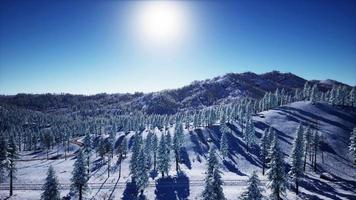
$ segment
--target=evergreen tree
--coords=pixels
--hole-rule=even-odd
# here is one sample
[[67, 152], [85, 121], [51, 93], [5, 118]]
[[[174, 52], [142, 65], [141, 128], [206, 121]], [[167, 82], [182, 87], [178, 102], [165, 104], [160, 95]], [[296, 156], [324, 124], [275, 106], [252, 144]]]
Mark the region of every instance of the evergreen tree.
[[134, 137], [134, 140], [132, 148], [132, 154], [130, 162], [130, 166], [129, 166], [132, 179], [133, 179], [134, 182], [137, 177], [137, 173], [138, 167], [137, 167], [139, 160], [138, 162], [138, 157], [140, 152], [142, 143], [142, 138], [141, 136], [137, 131]]
[[260, 147], [260, 153], [262, 164], [262, 175], [264, 175], [265, 174], [266, 162], [268, 154], [269, 146], [269, 138], [268, 131], [269, 133], [268, 129], [265, 129], [264, 133], [261, 140]]
[[352, 156], [353, 162], [355, 165], [356, 163], [356, 128], [354, 128], [350, 135], [350, 144], [349, 149]]
[[152, 137], [152, 145], [153, 159], [153, 163], [154, 171], [156, 170], [157, 160], [158, 143], [158, 139], [156, 134], [155, 133]]
[[256, 137], [255, 134], [255, 130], [254, 126], [250, 117], [249, 118], [247, 121], [246, 127], [244, 133], [244, 139], [246, 143], [247, 149], [248, 153], [250, 149], [255, 142], [256, 139], [254, 138]]
[[255, 171], [254, 171], [252, 175], [247, 182], [248, 182], [247, 192], [246, 190], [244, 193], [243, 192], [240, 198], [242, 200], [262, 200], [263, 198], [262, 191], [263, 193], [263, 188], [261, 187], [261, 183]]
[[141, 148], [138, 158], [137, 171], [137, 176], [135, 180], [138, 188], [141, 193], [141, 195], [146, 187], [147, 187], [148, 183], [149, 176], [148, 173], [147, 161], [146, 160], [147, 158], [144, 151], [144, 148]]
[[8, 145], [7, 154], [9, 162], [8, 168], [10, 181], [10, 184], [9, 191], [11, 197], [13, 194], [13, 179], [15, 178], [16, 166], [16, 159], [18, 158], [17, 149], [14, 139], [13, 135], [10, 137]]
[[286, 188], [286, 184], [285, 165], [282, 153], [279, 148], [278, 145], [278, 139], [275, 137], [272, 142], [272, 145], [269, 154], [269, 160], [270, 158], [269, 166], [269, 170], [266, 171], [267, 175], [269, 182], [268, 181], [267, 187], [271, 189], [272, 191], [270, 198], [276, 200], [280, 200], [282, 195], [285, 193]]
[[317, 151], [319, 148], [320, 142], [319, 138], [320, 140], [320, 137], [317, 131], [315, 129], [313, 136], [313, 148], [314, 152], [313, 153], [314, 157], [313, 164], [314, 162], [313, 169], [314, 167], [314, 172], [316, 172], [317, 155]]
[[221, 179], [221, 172], [219, 169], [219, 163], [215, 153], [215, 150], [212, 148], [210, 148], [207, 166], [206, 177], [204, 181], [205, 181], [205, 185], [204, 190], [202, 194], [202, 199], [205, 200], [225, 200], [226, 198], [224, 197], [222, 185], [223, 183]]
[[353, 87], [350, 92], [349, 95], [349, 105], [355, 107], [356, 107], [356, 91], [355, 87]]
[[296, 133], [296, 137], [294, 141], [291, 156], [291, 161], [292, 159], [291, 168], [290, 174], [292, 178], [292, 179], [295, 183], [296, 190], [296, 194], [298, 194], [299, 180], [303, 174], [303, 132], [301, 124], [300, 124], [297, 129]]
[[90, 172], [90, 159], [92, 146], [91, 145], [92, 141], [91, 143], [91, 138], [89, 132], [86, 132], [86, 134], [83, 141], [83, 152], [85, 156], [87, 168], [87, 173], [89, 176]]
[[220, 143], [220, 151], [222, 155], [223, 159], [225, 159], [227, 157], [228, 153], [228, 142], [226, 134], [228, 133], [224, 132], [226, 131], [222, 132]]
[[43, 192], [41, 195], [41, 200], [60, 200], [60, 196], [59, 185], [58, 181], [52, 166], [50, 166], [47, 173], [47, 177], [45, 181], [45, 183], [42, 188]]
[[318, 101], [318, 95], [317, 84], [314, 84], [311, 90], [310, 96], [310, 100], [311, 102], [315, 102]]
[[183, 131], [183, 127], [182, 124], [179, 124], [177, 129], [173, 137], [173, 148], [175, 156], [176, 168], [177, 173], [179, 169], [180, 156], [180, 152], [183, 145], [184, 139]]
[[160, 171], [162, 173], [162, 177], [164, 177], [164, 173], [165, 174], [169, 175], [168, 174], [170, 166], [170, 159], [167, 142], [166, 141], [166, 135], [165, 137], [162, 133], [158, 148], [158, 152], [157, 159], [158, 167], [157, 165], [158, 171]]
[[307, 158], [308, 154], [311, 155], [311, 149], [310, 151], [311, 141], [311, 134], [310, 127], [306, 127], [308, 128], [304, 131], [303, 140], [304, 145], [303, 143], [304, 158], [303, 160], [304, 160], [303, 168], [304, 172], [306, 170], [306, 166]]
[[0, 183], [4, 182], [5, 178], [5, 175], [6, 171], [9, 167], [9, 162], [7, 153], [8, 147], [8, 145], [5, 137], [3, 133], [1, 134], [0, 135]]
[[80, 149], [77, 156], [76, 160], [74, 164], [74, 168], [72, 172], [72, 176], [71, 181], [72, 183], [71, 188], [76, 194], [78, 191], [79, 196], [79, 200], [82, 200], [83, 196], [83, 191], [85, 191], [87, 187], [87, 182], [89, 178], [87, 172], [84, 156], [82, 150]]

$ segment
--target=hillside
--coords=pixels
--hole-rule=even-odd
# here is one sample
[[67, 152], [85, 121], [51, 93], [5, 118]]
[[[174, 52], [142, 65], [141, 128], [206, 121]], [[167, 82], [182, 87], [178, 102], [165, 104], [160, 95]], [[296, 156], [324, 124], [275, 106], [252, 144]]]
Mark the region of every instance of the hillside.
[[[308, 101], [297, 102], [259, 113], [253, 117], [257, 137], [261, 137], [262, 132], [271, 125], [276, 131], [282, 149], [285, 155], [285, 160], [289, 163], [289, 157], [296, 129], [299, 123], [317, 129], [320, 135], [324, 137], [321, 147], [324, 155], [324, 163], [321, 159], [321, 151], [317, 155], [317, 172], [313, 173], [308, 160], [306, 177], [301, 185], [301, 198], [306, 199], [355, 199], [356, 194], [352, 191], [356, 191], [356, 168], [352, 166], [348, 152], [348, 141], [352, 128], [356, 127], [356, 109], [348, 107], [334, 107], [325, 103], [312, 103]], [[199, 196], [203, 186], [203, 180], [205, 175], [206, 159], [209, 146], [215, 146], [219, 148], [219, 143], [221, 135], [217, 124], [204, 128], [185, 130], [184, 135], [184, 156], [183, 161], [180, 165], [184, 173], [177, 177], [173, 165], [169, 173], [172, 176], [161, 180], [161, 175], [151, 174], [150, 183], [144, 194], [147, 199], [194, 199]], [[230, 122], [229, 127], [232, 131], [228, 134], [229, 148], [228, 158], [223, 162], [221, 159], [224, 184], [224, 193], [228, 199], [236, 199], [245, 187], [247, 176], [256, 169], [264, 185], [266, 177], [261, 175], [261, 162], [258, 155], [258, 148], [254, 148], [250, 153], [246, 151], [246, 146], [243, 140], [240, 125]], [[131, 157], [131, 153], [122, 163], [122, 176], [116, 185], [119, 175], [119, 171], [114, 158], [111, 175], [107, 180], [106, 167], [100, 164], [100, 160], [92, 155], [92, 176], [89, 181], [92, 191], [86, 195], [95, 199], [102, 199], [112, 192], [115, 199], [131, 199], [135, 192], [129, 182], [130, 178], [128, 167]], [[18, 177], [15, 181], [15, 189], [17, 184], [26, 183], [30, 189], [34, 185], [42, 183], [49, 165], [54, 166], [60, 181], [63, 185], [62, 196], [67, 193], [72, 166], [74, 161], [70, 159], [22, 161], [18, 163]], [[23, 189], [17, 192], [12, 199], [38, 199], [39, 191], [28, 191]], [[115, 137], [119, 143], [125, 136], [132, 145], [133, 132], [128, 133], [118, 132]], [[22, 157], [27, 159], [45, 157], [44, 153], [24, 152]], [[318, 178], [323, 171], [332, 175], [334, 182]], [[286, 199], [295, 199], [293, 191], [288, 191]], [[5, 195], [8, 191], [0, 190], [0, 197]], [[162, 133], [155, 128], [155, 132], [158, 136]], [[52, 150], [51, 154], [56, 156], [57, 152]], [[144, 131], [143, 135], [144, 139], [148, 132]], [[73, 146], [71, 151], [75, 151], [77, 147]], [[7, 187], [3, 183], [2, 188]]]
[[[267, 92], [273, 92], [278, 88], [284, 88], [287, 93], [293, 93], [296, 88], [302, 89], [307, 80], [291, 73], [282, 73], [277, 71], [273, 71], [262, 74], [257, 74], [250, 72], [240, 73], [231, 73], [210, 79], [199, 81], [195, 81], [188, 85], [181, 88], [150, 93], [118, 94], [101, 94], [85, 96], [86, 95], [58, 94], [20, 94], [12, 96], [0, 96], [0, 105], [14, 105], [22, 108], [49, 113], [63, 114], [83, 112], [90, 112], [94, 113], [99, 110], [105, 112], [117, 113], [118, 114], [134, 110], [142, 111], [149, 114], [173, 114], [179, 111], [201, 109], [213, 105], [228, 103], [245, 97], [249, 98], [258, 99], [262, 97]], [[332, 88], [333, 85], [345, 85], [333, 80], [323, 81], [312, 80], [311, 84], [317, 83], [320, 91], [325, 91]]]

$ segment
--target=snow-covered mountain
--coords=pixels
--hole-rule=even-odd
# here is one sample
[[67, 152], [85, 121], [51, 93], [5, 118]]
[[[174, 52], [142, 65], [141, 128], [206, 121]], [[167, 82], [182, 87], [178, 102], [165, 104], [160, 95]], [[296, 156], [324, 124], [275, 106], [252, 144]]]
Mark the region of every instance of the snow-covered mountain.
[[[276, 130], [288, 169], [291, 161], [290, 157], [293, 141], [296, 135], [296, 129], [300, 123], [305, 127], [316, 129], [323, 138], [320, 149], [317, 155], [317, 171], [313, 173], [313, 169], [308, 159], [306, 174], [300, 186], [300, 194], [297, 198], [292, 190], [288, 191], [285, 199], [356, 199], [356, 169], [352, 164], [348, 151], [348, 143], [351, 130], [356, 126], [356, 109], [349, 107], [335, 107], [323, 102], [313, 103], [306, 101], [297, 102], [259, 113], [253, 117], [253, 122], [256, 128], [256, 134], [259, 142], [263, 131], [270, 126]], [[177, 176], [174, 168], [173, 159], [170, 173], [171, 177], [160, 179], [160, 175], [151, 174], [150, 183], [143, 195], [148, 199], [158, 199], [162, 200], [175, 199], [199, 199], [202, 190], [208, 152], [209, 147], [216, 146], [219, 150], [221, 135], [218, 125], [214, 125], [203, 128], [184, 130], [184, 149], [182, 161], [180, 165], [181, 169], [184, 173]], [[233, 123], [228, 124], [231, 134], [227, 135], [229, 143], [228, 157], [223, 161], [218, 150], [225, 185], [223, 187], [225, 195], [229, 200], [237, 199], [246, 186], [246, 180], [253, 171], [257, 171], [264, 185], [267, 177], [261, 175], [261, 162], [257, 148], [247, 151], [240, 125]], [[12, 199], [38, 199], [40, 192], [35, 190], [21, 190], [25, 182], [28, 187], [36, 187], [42, 183], [49, 165], [53, 166], [63, 186], [62, 194], [65, 195], [68, 191], [74, 161], [70, 156], [68, 160], [60, 159], [46, 160], [44, 153], [39, 152], [29, 153], [22, 156], [26, 161], [18, 162], [18, 177], [15, 181], [15, 186], [20, 188]], [[112, 193], [114, 199], [130, 199], [137, 194], [130, 184], [129, 163], [132, 158], [130, 152], [122, 164], [122, 173], [118, 181], [119, 171], [117, 166], [113, 163], [111, 176], [107, 179], [106, 170], [106, 165], [101, 165], [93, 154], [91, 169], [93, 174], [89, 181], [90, 191], [87, 195], [93, 199], [102, 199]], [[132, 144], [134, 132], [127, 133], [120, 132], [115, 136], [119, 142], [125, 137]], [[331, 176], [331, 180], [321, 179], [320, 175], [325, 172]], [[58, 153], [56, 150], [51, 150], [50, 155], [55, 157]], [[71, 151], [76, 151], [79, 147], [72, 144]], [[158, 137], [162, 134], [160, 130], [154, 129]], [[4, 190], [0, 190], [0, 197], [5, 195]], [[142, 134], [146, 138], [147, 133], [145, 130]], [[59, 154], [64, 153], [60, 149]], [[6, 184], [0, 186], [6, 188]], [[265, 196], [270, 192], [266, 191]]]
[[[303, 87], [307, 80], [291, 73], [284, 73], [277, 71], [273, 71], [262, 74], [256, 74], [251, 72], [241, 73], [231, 73], [210, 79], [199, 81], [195, 81], [188, 85], [181, 88], [150, 93], [118, 94], [101, 94], [85, 96], [84, 95], [58, 94], [46, 94], [40, 95], [24, 94], [20, 94], [12, 96], [0, 96], [0, 104], [10, 104], [29, 109], [47, 112], [75, 112], [79, 111], [90, 112], [94, 112], [99, 110], [122, 113], [132, 109], [142, 111], [151, 114], [173, 114], [182, 110], [189, 110], [200, 109], [208, 106], [230, 102], [234, 100], [247, 97], [250, 98], [261, 98], [267, 92], [273, 92], [278, 88], [283, 88], [288, 92], [294, 92], [294, 89]], [[332, 88], [333, 85], [346, 85], [332, 80], [321, 81], [311, 80], [311, 84], [317, 83], [320, 90], [324, 91]]]

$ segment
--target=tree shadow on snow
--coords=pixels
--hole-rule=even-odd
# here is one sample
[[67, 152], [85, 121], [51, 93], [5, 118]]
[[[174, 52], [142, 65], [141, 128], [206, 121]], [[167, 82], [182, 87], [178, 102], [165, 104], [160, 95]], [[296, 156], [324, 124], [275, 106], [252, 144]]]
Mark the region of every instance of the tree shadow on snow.
[[156, 188], [155, 192], [156, 196], [156, 200], [184, 200], [188, 199], [190, 193], [189, 184], [189, 178], [183, 173], [179, 173], [177, 177], [171, 177], [161, 178], [157, 180], [156, 184]]
[[[355, 199], [356, 195], [345, 194], [337, 191], [335, 188], [328, 184], [318, 179], [308, 176], [305, 180], [301, 181], [301, 185], [299, 185], [312, 193], [312, 194], [307, 194], [303, 192], [300, 193], [300, 196], [306, 199], [315, 199], [320, 200], [318, 199], [323, 199], [325, 198], [320, 198], [313, 194], [316, 194], [332, 199], [340, 200], [343, 199]], [[349, 191], [353, 191], [349, 188], [348, 189]], [[346, 180], [341, 180], [344, 181]]]
[[144, 194], [140, 194], [137, 186], [135, 182], [131, 181], [133, 182], [127, 182], [125, 190], [124, 189], [122, 200], [145, 200], [147, 199], [145, 195]]
[[181, 163], [187, 166], [188, 169], [191, 169], [192, 168], [191, 163], [189, 156], [189, 154], [187, 152], [186, 147], [185, 149], [184, 147], [180, 149], [180, 163]]

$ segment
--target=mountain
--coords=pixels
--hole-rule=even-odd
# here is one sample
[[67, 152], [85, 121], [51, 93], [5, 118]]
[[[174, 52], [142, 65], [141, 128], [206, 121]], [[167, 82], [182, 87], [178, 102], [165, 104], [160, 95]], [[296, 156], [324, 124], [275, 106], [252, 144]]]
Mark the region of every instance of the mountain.
[[[99, 110], [121, 113], [134, 110], [142, 111], [151, 114], [173, 114], [182, 110], [187, 110], [200, 109], [208, 106], [231, 102], [231, 101], [247, 97], [256, 99], [260, 98], [267, 92], [273, 92], [278, 88], [284, 88], [286, 92], [293, 93], [296, 88], [302, 89], [307, 80], [291, 73], [282, 73], [278, 71], [273, 71], [268, 73], [256, 74], [251, 72], [239, 73], [230, 73], [210, 79], [199, 81], [195, 81], [188, 85], [178, 89], [166, 90], [144, 94], [145, 93], [123, 94], [100, 94], [87, 96], [83, 95], [59, 94], [20, 94], [9, 96], [0, 96], [0, 104], [9, 104], [28, 109], [46, 112], [69, 112], [86, 111], [90, 110], [93, 112]], [[331, 80], [322, 81], [312, 80], [312, 84], [317, 83], [320, 90], [324, 91], [332, 88], [333, 85], [344, 85], [346, 84]]]

